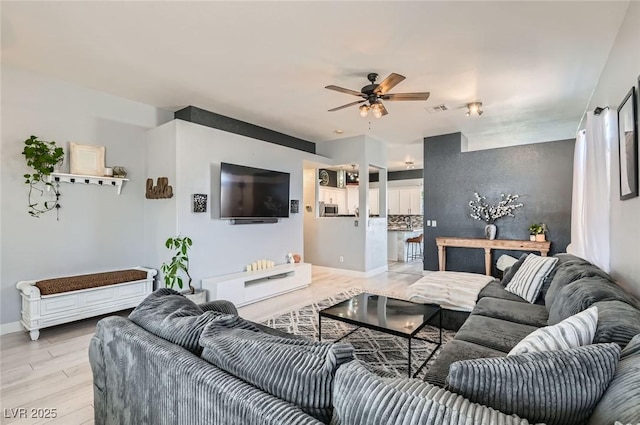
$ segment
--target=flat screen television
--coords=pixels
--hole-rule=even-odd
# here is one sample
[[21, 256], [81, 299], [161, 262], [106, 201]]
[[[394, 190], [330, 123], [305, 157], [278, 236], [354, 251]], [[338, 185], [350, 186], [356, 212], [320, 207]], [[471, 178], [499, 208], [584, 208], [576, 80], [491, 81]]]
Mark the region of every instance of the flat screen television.
[[221, 163], [220, 185], [220, 218], [225, 219], [236, 219], [241, 218], [252, 219], [289, 217], [290, 173], [281, 172], [226, 163]]

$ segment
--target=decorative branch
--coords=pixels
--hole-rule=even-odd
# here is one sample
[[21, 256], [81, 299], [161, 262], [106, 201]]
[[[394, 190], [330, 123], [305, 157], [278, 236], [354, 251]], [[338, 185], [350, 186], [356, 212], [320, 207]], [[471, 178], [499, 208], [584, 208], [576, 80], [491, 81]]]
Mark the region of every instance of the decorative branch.
[[496, 204], [488, 204], [486, 201], [486, 197], [482, 196], [475, 192], [474, 194], [476, 199], [469, 202], [469, 205], [472, 211], [470, 217], [474, 219], [486, 222], [488, 224], [492, 224], [500, 218], [507, 216], [514, 217], [514, 211], [518, 208], [522, 207], [523, 203], [516, 203], [520, 195], [501, 194], [501, 200]]

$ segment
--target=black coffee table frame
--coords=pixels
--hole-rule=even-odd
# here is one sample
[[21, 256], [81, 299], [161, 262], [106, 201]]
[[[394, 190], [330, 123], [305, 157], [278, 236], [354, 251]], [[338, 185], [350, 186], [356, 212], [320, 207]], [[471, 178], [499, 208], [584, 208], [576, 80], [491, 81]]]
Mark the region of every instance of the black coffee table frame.
[[[416, 377], [441, 346], [442, 344], [442, 309], [439, 305], [431, 304], [420, 304], [388, 297], [388, 299], [413, 304], [418, 306], [425, 305], [436, 308], [431, 312], [423, 316], [423, 323], [410, 333], [401, 332], [396, 330], [360, 321], [356, 319], [336, 315], [325, 312], [337, 305], [358, 297], [364, 294], [360, 294], [335, 305], [319, 311], [318, 324], [318, 340], [322, 341], [322, 317], [328, 318], [357, 326], [356, 328], [343, 335], [333, 342], [337, 342], [349, 336], [361, 328], [365, 328], [384, 333], [404, 338], [408, 340], [408, 374], [409, 378]], [[413, 339], [431, 343], [436, 345], [424, 362], [419, 367], [416, 372], [412, 375], [411, 371], [412, 343]], [[415, 336], [438, 314], [439, 341], [435, 341]], [[381, 297], [374, 294], [367, 295]]]

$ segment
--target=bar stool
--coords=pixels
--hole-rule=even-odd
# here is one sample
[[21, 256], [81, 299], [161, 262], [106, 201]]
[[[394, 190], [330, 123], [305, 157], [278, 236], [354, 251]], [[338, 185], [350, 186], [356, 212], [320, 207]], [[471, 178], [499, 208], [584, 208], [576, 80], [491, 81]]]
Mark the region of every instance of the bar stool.
[[423, 238], [423, 234], [418, 235], [420, 236], [409, 238], [406, 241], [406, 263], [410, 260], [418, 259], [423, 257], [423, 251], [422, 246]]

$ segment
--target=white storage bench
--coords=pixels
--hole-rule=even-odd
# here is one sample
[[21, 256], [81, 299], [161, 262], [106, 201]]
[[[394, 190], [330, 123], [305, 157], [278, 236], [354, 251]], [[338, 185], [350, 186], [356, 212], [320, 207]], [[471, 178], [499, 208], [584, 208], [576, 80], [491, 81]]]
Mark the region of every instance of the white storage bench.
[[30, 334], [31, 340], [37, 340], [39, 336], [39, 329], [135, 307], [148, 295], [153, 291], [153, 281], [158, 271], [142, 267], [136, 267], [131, 269], [57, 278], [37, 281], [20, 281], [15, 285], [21, 294], [22, 302], [21, 323]]

